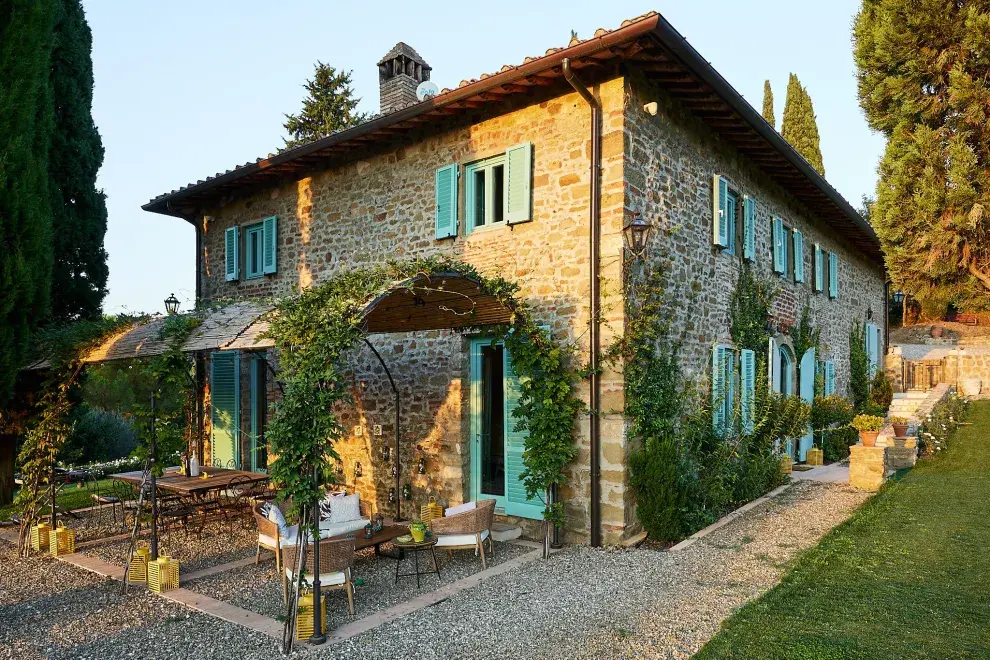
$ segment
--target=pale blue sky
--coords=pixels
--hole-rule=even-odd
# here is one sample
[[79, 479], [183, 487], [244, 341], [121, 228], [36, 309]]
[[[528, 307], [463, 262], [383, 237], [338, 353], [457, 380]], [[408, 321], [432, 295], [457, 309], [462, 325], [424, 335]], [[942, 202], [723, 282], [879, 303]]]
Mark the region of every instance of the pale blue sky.
[[789, 72], [796, 72], [814, 100], [827, 179], [857, 208], [861, 195], [873, 192], [883, 139], [869, 130], [857, 103], [849, 26], [860, 3], [851, 0], [817, 3], [771, 0], [740, 2], [717, 0], [658, 3], [636, 0], [578, 3], [500, 0], [482, 17], [452, 10], [451, 2], [367, 2], [170, 0], [161, 3], [126, 0], [83, 0], [94, 37], [95, 98], [94, 113], [107, 153], [98, 183], [108, 195], [110, 291], [105, 303], [106, 311], [162, 311], [164, 298], [173, 290], [189, 309], [194, 295], [194, 231], [184, 220], [143, 212], [139, 206], [156, 195], [274, 151], [283, 141], [283, 114], [300, 108], [302, 87], [318, 59], [352, 72], [362, 111], [378, 111], [377, 60], [398, 41], [407, 41], [433, 67], [432, 79], [442, 87], [455, 87], [460, 81], [566, 44], [572, 29], [585, 39], [599, 27], [617, 28], [622, 20], [658, 9], [719, 72], [756, 107], [761, 108], [763, 81], [769, 77], [774, 89], [779, 129]]

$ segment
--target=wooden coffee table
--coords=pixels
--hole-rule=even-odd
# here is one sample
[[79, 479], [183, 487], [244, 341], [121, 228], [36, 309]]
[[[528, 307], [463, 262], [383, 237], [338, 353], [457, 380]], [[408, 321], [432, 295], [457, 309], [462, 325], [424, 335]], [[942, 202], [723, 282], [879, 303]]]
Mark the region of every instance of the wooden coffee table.
[[380, 531], [374, 532], [371, 538], [365, 538], [364, 529], [336, 536], [335, 539], [340, 539], [352, 536], [355, 538], [355, 550], [361, 550], [373, 546], [376, 555], [382, 556], [381, 545], [385, 543], [391, 542], [396, 538], [403, 535], [408, 534], [408, 527], [391, 525], [383, 527]]

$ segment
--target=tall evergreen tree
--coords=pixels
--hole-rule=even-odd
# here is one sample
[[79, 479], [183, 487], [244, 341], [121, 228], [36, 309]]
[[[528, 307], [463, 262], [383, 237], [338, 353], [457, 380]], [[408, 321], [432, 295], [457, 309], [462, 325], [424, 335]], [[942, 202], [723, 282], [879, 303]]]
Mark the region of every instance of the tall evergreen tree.
[[365, 114], [356, 112], [356, 108], [361, 100], [353, 97], [351, 72], [338, 72], [334, 67], [317, 61], [314, 79], [306, 81], [307, 95], [303, 102], [302, 111], [297, 115], [287, 115], [284, 127], [291, 137], [285, 140], [286, 149], [308, 143], [363, 122], [366, 118]]
[[959, 2], [952, 0], [865, 0], [853, 27], [854, 53], [857, 64], [860, 102], [871, 128], [884, 134], [888, 141], [882, 161], [872, 220], [883, 247], [892, 283], [921, 302], [924, 316], [940, 316], [950, 302], [969, 310], [990, 310], [990, 89], [986, 83], [990, 75], [990, 7], [987, 3]]
[[51, 76], [55, 115], [55, 127], [49, 157], [54, 258], [52, 277], [52, 316], [57, 322], [99, 316], [106, 291], [108, 272], [104, 238], [107, 227], [106, 197], [96, 186], [97, 173], [103, 161], [104, 151], [100, 136], [92, 117], [93, 81], [92, 58], [92, 37], [80, 0], [57, 0], [54, 47], [52, 57]]
[[791, 73], [788, 84], [781, 130], [782, 137], [796, 149], [823, 177], [825, 173], [820, 146], [820, 138], [811, 98], [795, 74]]
[[23, 363], [33, 329], [49, 312], [52, 263], [51, 234], [51, 208], [49, 198], [48, 160], [53, 121], [49, 74], [54, 16], [54, 0], [10, 0], [0, 4], [0, 407], [9, 399], [15, 377]]
[[769, 80], [765, 80], [763, 101], [762, 116], [771, 126], [775, 128], [774, 103], [772, 88]]

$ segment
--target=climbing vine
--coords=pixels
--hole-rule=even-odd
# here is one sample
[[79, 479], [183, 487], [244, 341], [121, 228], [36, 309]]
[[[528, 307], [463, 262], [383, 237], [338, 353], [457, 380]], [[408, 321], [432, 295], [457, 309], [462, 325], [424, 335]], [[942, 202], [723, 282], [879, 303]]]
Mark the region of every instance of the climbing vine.
[[821, 330], [815, 327], [812, 321], [812, 315], [810, 304], [806, 301], [799, 320], [790, 330], [790, 334], [792, 345], [795, 355], [800, 360], [808, 350], [814, 348], [816, 356], [820, 354], [820, 342]]
[[[576, 454], [573, 438], [575, 415], [584, 407], [574, 391], [573, 347], [557, 345], [532, 317], [528, 306], [515, 298], [519, 286], [500, 277], [486, 277], [469, 265], [443, 257], [391, 263], [381, 267], [346, 271], [331, 280], [277, 301], [268, 318], [270, 324], [266, 335], [274, 341], [278, 355], [283, 393], [269, 420], [266, 435], [274, 459], [269, 463], [269, 473], [285, 499], [291, 501], [291, 514], [297, 518], [303, 509], [316, 505], [324, 489], [336, 480], [332, 464], [339, 460], [334, 445], [345, 435], [337, 414], [339, 404], [352, 403], [345, 358], [363, 336], [363, 310], [368, 302], [414, 276], [453, 273], [477, 280], [481, 293], [490, 296], [512, 312], [509, 325], [491, 329], [494, 341], [503, 341], [512, 358], [513, 367], [520, 381], [520, 397], [515, 412], [515, 430], [527, 432], [521, 478], [529, 498], [539, 497], [545, 504], [544, 519], [557, 525], [563, 522], [563, 505], [551, 502], [548, 493], [566, 481], [566, 468]], [[435, 286], [443, 287], [440, 277]]]
[[766, 352], [767, 340], [771, 333], [773, 320], [771, 312], [773, 301], [777, 294], [776, 284], [770, 279], [759, 277], [748, 263], [743, 263], [730, 300], [730, 333], [737, 348], [752, 350], [758, 354]]
[[860, 323], [855, 323], [850, 330], [849, 341], [850, 381], [850, 391], [856, 413], [869, 412], [870, 402], [870, 391], [869, 358], [865, 346], [865, 326]]

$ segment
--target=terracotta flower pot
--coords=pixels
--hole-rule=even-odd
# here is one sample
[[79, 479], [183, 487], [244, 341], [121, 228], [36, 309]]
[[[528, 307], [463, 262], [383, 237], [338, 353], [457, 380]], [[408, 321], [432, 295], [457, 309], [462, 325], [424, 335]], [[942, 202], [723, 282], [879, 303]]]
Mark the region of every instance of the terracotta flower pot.
[[943, 332], [943, 328], [940, 326], [933, 326], [930, 331], [930, 336], [933, 338], [938, 338], [942, 336]]
[[861, 441], [864, 447], [872, 447], [876, 445], [876, 441], [879, 434], [879, 431], [860, 431], [859, 433]]
[[905, 437], [907, 434], [908, 424], [892, 424], [894, 432], [896, 437]]

